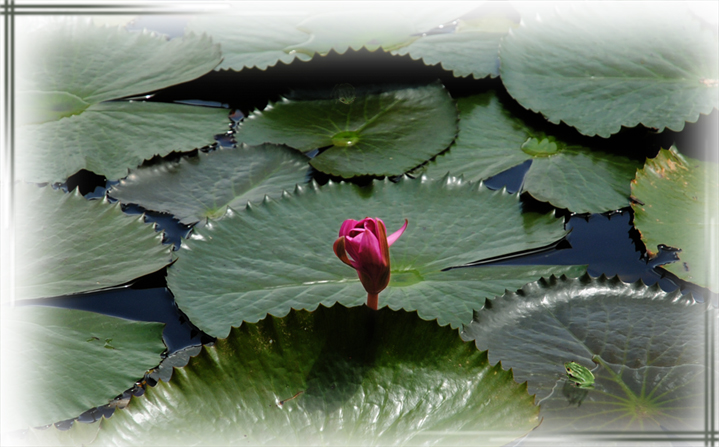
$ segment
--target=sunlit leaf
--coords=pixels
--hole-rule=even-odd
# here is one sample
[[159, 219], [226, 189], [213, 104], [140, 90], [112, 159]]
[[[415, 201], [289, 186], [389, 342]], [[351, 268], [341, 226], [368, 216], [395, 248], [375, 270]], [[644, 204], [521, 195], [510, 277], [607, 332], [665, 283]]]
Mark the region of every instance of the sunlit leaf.
[[284, 318], [269, 317], [255, 324], [244, 324], [190, 360], [187, 366], [176, 369], [170, 382], [162, 382], [103, 422], [96, 441], [98, 445], [450, 445], [502, 445], [526, 433], [538, 424], [537, 409], [525, 386], [512, 380], [512, 373], [497, 365], [489, 367], [486, 352], [478, 352], [472, 344], [462, 343], [456, 331], [420, 319], [416, 314], [385, 309], [375, 312], [365, 308], [347, 308], [337, 305], [331, 308], [320, 307], [314, 312], [292, 311]]
[[635, 213], [634, 222], [649, 252], [655, 255], [660, 244], [679, 249], [679, 261], [662, 266], [682, 279], [719, 291], [716, 275], [711, 269], [719, 249], [719, 166], [715, 163], [702, 161], [683, 156], [673, 147], [668, 150], [663, 150], [653, 159], [648, 159], [643, 169], [637, 171], [636, 180], [632, 182], [632, 194], [639, 201], [632, 204]]

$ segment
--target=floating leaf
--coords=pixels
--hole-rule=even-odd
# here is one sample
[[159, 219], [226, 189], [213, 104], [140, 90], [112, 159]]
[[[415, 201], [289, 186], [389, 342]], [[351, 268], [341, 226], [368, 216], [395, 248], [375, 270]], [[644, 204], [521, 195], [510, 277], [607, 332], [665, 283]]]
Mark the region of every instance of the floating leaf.
[[105, 102], [89, 106], [82, 114], [41, 124], [29, 124], [18, 128], [17, 162], [19, 177], [34, 182], [60, 182], [81, 169], [86, 169], [111, 179], [117, 179], [127, 176], [128, 170], [157, 155], [164, 156], [173, 151], [182, 152], [214, 143], [214, 135], [226, 132], [229, 128], [228, 110], [176, 104], [133, 102]]
[[216, 68], [238, 70], [255, 67], [264, 70], [280, 62], [288, 64], [294, 60], [307, 61], [317, 54], [323, 56], [332, 51], [342, 54], [351, 48], [357, 50], [365, 48], [373, 52], [381, 48], [386, 51], [408, 44], [417, 38], [416, 34], [465, 13], [472, 7], [462, 4], [429, 5], [376, 4], [370, 9], [336, 3], [326, 3], [315, 5], [308, 3], [286, 4], [280, 14], [276, 9], [270, 9], [264, 4], [253, 5], [244, 3], [236, 10], [231, 9], [222, 15], [197, 15], [188, 22], [187, 29], [199, 34], [206, 33], [222, 45], [223, 62]]
[[159, 365], [165, 346], [162, 340], [163, 324], [131, 321], [83, 311], [40, 306], [18, 306], [3, 309], [2, 349], [3, 353], [3, 430], [14, 430], [53, 423], [76, 417], [88, 409], [105, 404], [139, 380], [147, 370]]
[[287, 47], [285, 51], [293, 51], [311, 55], [317, 54], [326, 55], [331, 49], [343, 55], [348, 49], [358, 50], [364, 47], [371, 51], [382, 48], [386, 51], [407, 45], [417, 38], [412, 36], [415, 29], [412, 23], [404, 17], [392, 14], [386, 14], [384, 10], [363, 9], [336, 11], [311, 16], [298, 24], [297, 29], [305, 32], [309, 36], [301, 43]]
[[[22, 19], [17, 38], [17, 79], [19, 124], [16, 155], [18, 164], [17, 176], [28, 181], [59, 182], [83, 168], [111, 178], [122, 177], [149, 153], [164, 155], [174, 150], [186, 151], [212, 143], [212, 128], [227, 127], [226, 111], [193, 109], [200, 118], [197, 125], [187, 113], [188, 107], [176, 105], [98, 104], [104, 101], [145, 93], [194, 79], [211, 70], [220, 62], [219, 45], [213, 45], [208, 37], [191, 35], [168, 41], [162, 37], [147, 33], [132, 33], [123, 29], [94, 26], [89, 19], [63, 18], [48, 21], [42, 26], [30, 26], [36, 23], [29, 19]], [[101, 162], [86, 159], [96, 157]]]
[[450, 172], [472, 181], [486, 179], [528, 160], [533, 160], [521, 188], [540, 201], [546, 201], [559, 208], [566, 208], [577, 213], [593, 213], [618, 209], [629, 205], [630, 183], [641, 163], [625, 157], [605, 153], [557, 139], [533, 128], [505, 108], [495, 91], [459, 99], [460, 129], [457, 139], [448, 152], [439, 156], [426, 167], [426, 176], [438, 178]]
[[191, 35], [176, 39], [168, 40], [146, 32], [129, 32], [122, 28], [100, 27], [94, 26], [89, 19], [64, 17], [53, 21], [42, 27], [18, 35], [18, 50], [24, 51], [17, 61], [18, 78], [17, 87], [19, 91], [50, 93], [69, 93], [88, 103], [95, 103], [152, 91], [194, 79], [210, 71], [220, 60], [219, 45], [213, 45], [208, 37]]
[[564, 122], [575, 127], [583, 134], [607, 137], [619, 131], [621, 126], [633, 127], [639, 124], [658, 129], [682, 130], [686, 121], [695, 122], [701, 114], [707, 114], [719, 105], [719, 47], [715, 34], [701, 26], [683, 6], [571, 4], [557, 8], [557, 13], [525, 18], [522, 26], [509, 34], [501, 44], [501, 78], [509, 93], [524, 107], [541, 113], [554, 123]]
[[[488, 349], [490, 363], [501, 361], [504, 367], [511, 367], [518, 380], [527, 380], [529, 391], [542, 400], [554, 392], [547, 409], [541, 406], [545, 419], [542, 427], [566, 428], [658, 430], [662, 427], [700, 428], [702, 419], [703, 356], [704, 329], [701, 324], [706, 308], [678, 292], [665, 294], [658, 286], [646, 287], [643, 283], [627, 284], [616, 278], [592, 278], [587, 275], [579, 279], [552, 278], [525, 285], [520, 291], [508, 293], [487, 303], [483, 309], [475, 313], [474, 321], [463, 330], [463, 338], [475, 340], [479, 350]], [[566, 374], [563, 364], [574, 361], [592, 370], [596, 379], [594, 389], [577, 397], [576, 387], [564, 387]]]
[[[221, 43], [223, 60], [215, 70], [225, 69], [240, 70], [244, 68], [256, 68], [264, 70], [281, 62], [287, 64], [297, 58], [304, 61], [310, 60], [312, 56], [302, 53], [284, 51], [287, 47], [307, 40], [307, 34], [297, 29], [296, 25], [308, 16], [307, 12], [292, 10], [282, 14], [273, 13], [266, 11], [254, 11], [219, 15], [196, 15], [187, 23], [187, 30], [200, 34], [207, 33], [216, 41]], [[247, 7], [242, 5], [243, 10]]]
[[354, 270], [338, 260], [331, 249], [342, 223], [347, 218], [359, 219], [369, 216], [382, 218], [391, 233], [409, 219], [409, 227], [391, 249], [391, 283], [380, 296], [380, 306], [389, 305], [392, 309], [418, 310], [420, 317], [456, 327], [469, 321], [478, 302], [474, 289], [483, 296], [493, 296], [552, 272], [578, 272], [579, 267], [509, 267], [456, 269], [442, 273], [442, 269], [512, 252], [549, 245], [565, 235], [562, 222], [549, 214], [523, 213], [517, 196], [488, 190], [450, 178], [442, 182], [403, 179], [399, 184], [377, 181], [365, 188], [343, 183], [302, 187], [278, 201], [270, 200], [228, 213], [226, 217], [196, 230], [190, 240], [184, 241], [178, 261], [168, 271], [168, 283], [178, 305], [197, 326], [212, 336], [226, 337], [231, 327], [240, 325], [242, 321], [257, 322], [266, 315], [283, 316], [292, 309], [314, 310], [320, 303], [329, 306], [337, 302], [350, 306], [362, 305], [367, 296]]
[[262, 112], [254, 112], [241, 125], [237, 139], [251, 145], [266, 143], [284, 144], [304, 152], [326, 147], [330, 147], [311, 160], [311, 165], [320, 171], [345, 178], [367, 175], [380, 176], [401, 174], [417, 166], [447, 148], [455, 137], [457, 130], [457, 113], [454, 103], [440, 83], [426, 86], [387, 91], [382, 93], [362, 93], [358, 91], [354, 101], [347, 103], [334, 99], [283, 101], [271, 105]]
[[526, 433], [538, 424], [537, 409], [524, 384], [513, 382], [511, 372], [488, 364], [486, 352], [479, 352], [470, 344], [462, 343], [456, 331], [420, 319], [416, 314], [385, 309], [373, 313], [366, 308], [348, 309], [338, 305], [331, 308], [320, 307], [315, 312], [293, 311], [284, 318], [268, 317], [256, 324], [244, 324], [190, 360], [187, 366], [176, 369], [171, 382], [162, 382], [139, 398], [133, 397], [128, 407], [117, 412], [101, 426], [96, 443], [103, 445], [394, 445], [469, 445], [481, 440], [483, 445], [502, 445]]
[[260, 201], [268, 194], [279, 197], [283, 190], [292, 190], [296, 184], [305, 182], [308, 171], [308, 159], [295, 151], [270, 144], [261, 146], [219, 150], [208, 153], [198, 153], [197, 157], [185, 157], [180, 160], [147, 167], [141, 167], [111, 189], [109, 195], [125, 203], [136, 203], [147, 209], [172, 214], [183, 223], [190, 224], [206, 218], [217, 218], [223, 216], [227, 207], [242, 208], [250, 201]]
[[18, 183], [15, 187], [16, 195], [16, 249], [15, 270], [17, 274], [16, 283], [16, 298], [21, 299], [49, 297], [76, 293], [119, 285], [163, 268], [172, 261], [171, 247], [161, 244], [162, 235], [143, 222], [143, 216], [130, 216], [121, 212], [119, 204], [110, 205], [106, 200], [88, 201], [77, 192], [67, 194], [50, 188]]
[[636, 180], [632, 182], [632, 194], [639, 201], [631, 205], [635, 213], [634, 222], [649, 253], [656, 253], [660, 244], [680, 249], [679, 262], [668, 264], [663, 267], [682, 279], [719, 292], [715, 273], [710, 269], [719, 250], [719, 207], [719, 168], [717, 164], [684, 157], [673, 147], [668, 150], [663, 150], [653, 159], [648, 159], [643, 169], [637, 171]]
[[392, 54], [403, 55], [408, 54], [413, 59], [421, 59], [428, 65], [440, 64], [445, 70], [451, 70], [456, 77], [464, 77], [472, 75], [476, 80], [488, 76], [495, 77], [499, 76], [499, 46], [501, 38], [506, 36], [509, 30], [518, 26], [518, 22], [515, 17], [516, 13], [505, 3], [485, 2], [481, 6], [450, 23], [421, 34], [421, 38], [408, 45], [393, 51]]

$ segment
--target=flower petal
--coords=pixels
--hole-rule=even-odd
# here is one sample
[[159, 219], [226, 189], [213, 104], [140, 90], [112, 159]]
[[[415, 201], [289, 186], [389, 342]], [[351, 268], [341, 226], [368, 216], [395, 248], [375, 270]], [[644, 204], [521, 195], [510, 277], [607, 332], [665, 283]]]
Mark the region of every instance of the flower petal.
[[357, 257], [354, 256], [353, 252], [348, 250], [348, 252], [356, 262], [359, 269], [363, 269], [363, 266], [371, 267], [385, 265], [385, 258], [383, 255], [381, 247], [382, 242], [374, 232], [370, 231], [365, 231], [361, 240], [360, 243], [354, 246], [357, 250]]
[[349, 235], [350, 230], [351, 230], [356, 227], [358, 223], [360, 223], [361, 222], [351, 219], [347, 219], [349, 220], [345, 220], [342, 224], [339, 232], [339, 236], [345, 236]]
[[387, 240], [386, 227], [381, 219], [377, 219], [376, 226], [376, 233], [379, 243], [379, 247], [381, 255], [383, 260], [383, 264], [388, 268], [390, 263], [389, 250], [389, 246]]
[[388, 237], [387, 236], [387, 240], [388, 246], [391, 246], [403, 233], [406, 229], [408, 225], [408, 221], [406, 218], [403, 226], [398, 230]]
[[335, 242], [333, 246], [334, 251], [337, 256], [341, 260], [346, 264], [354, 268], [356, 268], [355, 264], [348, 258], [345, 248], [345, 237], [339, 237]]

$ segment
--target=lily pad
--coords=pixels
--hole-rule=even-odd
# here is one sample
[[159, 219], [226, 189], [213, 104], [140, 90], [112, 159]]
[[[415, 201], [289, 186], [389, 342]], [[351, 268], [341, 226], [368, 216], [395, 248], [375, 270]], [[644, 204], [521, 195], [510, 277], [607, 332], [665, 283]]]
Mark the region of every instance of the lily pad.
[[667, 128], [677, 131], [682, 130], [686, 122], [696, 122], [700, 114], [708, 114], [719, 105], [719, 46], [715, 34], [701, 26], [684, 5], [645, 5], [573, 3], [559, 6], [556, 13], [524, 18], [523, 25], [510, 33], [501, 43], [501, 78], [509, 93], [524, 107], [541, 113], [554, 123], [564, 122], [575, 127], [583, 134], [607, 137], [619, 131], [621, 126], [632, 127], [642, 124], [660, 131]]
[[368, 175], [377, 176], [400, 175], [419, 165], [445, 149], [452, 143], [457, 131], [457, 110], [448, 93], [438, 82], [432, 85], [387, 91], [380, 93], [365, 93], [358, 90], [354, 101], [340, 101], [336, 99], [301, 100], [285, 100], [268, 106], [264, 111], [252, 113], [242, 124], [236, 138], [250, 145], [266, 143], [284, 144], [306, 153], [321, 148], [328, 148], [310, 161], [311, 165], [321, 172], [345, 178]]
[[231, 327], [240, 325], [242, 321], [256, 322], [267, 315], [284, 316], [292, 309], [314, 310], [320, 303], [328, 307], [336, 302], [349, 306], [363, 305], [367, 296], [355, 271], [335, 257], [332, 247], [344, 219], [360, 219], [368, 216], [382, 218], [391, 233], [409, 219], [409, 227], [391, 249], [391, 277], [389, 286], [380, 296], [380, 306], [388, 305], [393, 309], [418, 310], [420, 317], [456, 327], [469, 322], [478, 303], [474, 288], [493, 296], [551, 272], [577, 272], [578, 267], [504, 267], [493, 269], [458, 269], [442, 272], [446, 268], [494, 256], [548, 245], [566, 235], [562, 222], [551, 214], [523, 213], [518, 197], [499, 191], [495, 192], [449, 177], [443, 182], [404, 179], [398, 183], [376, 181], [364, 189], [347, 183], [301, 186], [281, 199], [248, 205], [246, 209], [232, 210], [222, 219], [195, 231], [189, 240], [183, 241], [178, 261], [168, 270], [168, 284], [179, 306], [198, 327], [215, 337], [226, 337]]
[[210, 37], [190, 34], [181, 38], [169, 40], [147, 32], [130, 32], [120, 27], [102, 27], [93, 25], [90, 19], [74, 17], [62, 17], [49, 22], [45, 26], [17, 36], [17, 50], [23, 55], [16, 61], [18, 73], [16, 86], [19, 91], [48, 93], [61, 92], [71, 94], [90, 104], [152, 91], [194, 79], [212, 70], [221, 60], [219, 45], [211, 43]]
[[472, 75], [477, 80], [488, 76], [496, 78], [499, 74], [499, 45], [502, 38], [507, 35], [508, 31], [519, 26], [512, 9], [507, 3], [485, 2], [483, 5], [457, 19], [421, 34], [419, 39], [391, 52], [397, 55], [409, 54], [412, 59], [421, 59], [428, 65], [440, 64], [445, 70], [451, 70], [456, 77], [464, 77]]
[[83, 168], [111, 179], [118, 179], [127, 176], [128, 170], [157, 155], [162, 156], [174, 151], [183, 152], [208, 145], [214, 142], [214, 135], [229, 131], [228, 109], [198, 107], [189, 105], [116, 101], [90, 105], [82, 114], [40, 124], [30, 124], [19, 127], [16, 148], [16, 156], [18, 177], [35, 182], [60, 182]]
[[548, 202], [559, 208], [565, 208], [577, 213], [597, 213], [629, 206], [630, 183], [641, 163], [622, 156], [610, 154], [560, 140], [532, 127], [505, 108], [494, 90], [485, 93], [459, 99], [460, 129], [457, 139], [449, 151], [439, 156], [424, 168], [426, 176], [438, 178], [449, 173], [474, 181], [486, 179], [529, 160], [533, 160], [525, 177], [521, 191], [526, 191], [538, 200]]
[[648, 159], [643, 169], [637, 171], [636, 178], [632, 183], [632, 194], [639, 201], [631, 205], [635, 213], [634, 222], [650, 254], [656, 254], [660, 244], [680, 249], [680, 261], [662, 266], [680, 278], [718, 292], [719, 287], [715, 273], [712, 269], [716, 255], [719, 251], [719, 207], [719, 182], [718, 178], [719, 166], [715, 163], [702, 161], [682, 156], [674, 146], [668, 150], [661, 150], [655, 159]]
[[417, 38], [417, 33], [459, 16], [471, 8], [462, 4], [429, 5], [376, 4], [370, 9], [336, 3], [326, 3], [314, 5], [309, 3], [285, 4], [280, 14], [276, 9], [270, 9], [264, 4], [243, 4], [236, 9], [231, 9], [222, 15], [197, 15], [188, 22], [187, 30], [200, 34], [206, 33], [222, 45], [223, 62], [215, 69], [241, 70], [245, 68], [256, 68], [264, 70], [281, 62], [287, 65], [294, 60], [307, 61], [316, 55], [325, 56], [331, 51], [343, 54], [350, 48], [356, 50], [363, 48], [373, 51], [380, 49], [387, 51], [404, 46]]
[[[703, 421], [703, 358], [705, 330], [702, 325], [707, 308], [679, 292], [665, 293], [657, 286], [647, 287], [641, 281], [628, 285], [617, 278], [592, 278], [586, 275], [578, 279], [552, 278], [525, 285], [520, 291], [508, 293], [487, 303], [484, 308], [475, 313], [474, 321], [462, 331], [463, 338], [476, 340], [478, 349], [489, 349], [490, 364], [501, 360], [504, 367], [511, 367], [517, 380], [527, 380], [529, 392], [542, 399], [552, 394], [551, 403], [546, 410], [544, 426], [559, 428], [657, 430], [663, 427], [697, 429]], [[592, 370], [596, 379], [594, 387], [581, 397], [566, 391], [564, 363], [574, 361]]]
[[364, 47], [371, 51], [375, 51], [380, 48], [386, 51], [407, 45], [417, 38], [412, 36], [415, 30], [414, 24], [401, 15], [389, 14], [383, 9], [369, 9], [365, 7], [361, 9], [336, 11], [328, 12], [311, 16], [299, 23], [297, 29], [305, 32], [309, 37], [301, 43], [287, 47], [286, 51], [293, 51], [311, 55], [317, 54], [326, 55], [331, 49], [343, 55], [348, 49], [358, 50]]
[[288, 148], [268, 144], [264, 145], [219, 150], [208, 153], [198, 153], [197, 157], [185, 157], [178, 161], [166, 162], [154, 166], [142, 167], [132, 173], [109, 191], [109, 195], [125, 203], [136, 203], [147, 209], [172, 214], [184, 224], [191, 224], [207, 218], [220, 218], [228, 207], [241, 208], [251, 201], [259, 201], [269, 194], [279, 197], [284, 190], [292, 190], [296, 184], [305, 182], [308, 174], [308, 158]]
[[160, 364], [162, 352], [166, 349], [162, 339], [163, 324], [131, 321], [83, 311], [40, 306], [16, 306], [3, 309], [2, 349], [3, 353], [3, 430], [15, 430], [48, 424], [76, 417], [88, 409], [105, 404], [143, 377], [144, 372]]
[[18, 183], [15, 187], [16, 262], [16, 299], [49, 297], [77, 293], [119, 285], [163, 268], [172, 261], [171, 246], [161, 244], [162, 235], [154, 231], [152, 226], [143, 222], [143, 216], [130, 216], [122, 213], [119, 203], [110, 204], [105, 200], [88, 201], [77, 192], [67, 194], [48, 187], [40, 188], [34, 185]]
[[264, 70], [280, 62], [288, 64], [296, 58], [303, 61], [309, 61], [313, 56], [302, 53], [285, 51], [286, 47], [303, 42], [308, 35], [295, 27], [310, 14], [300, 10], [292, 10], [282, 14], [276, 14], [266, 11], [245, 11], [232, 14], [214, 15], [195, 15], [188, 23], [186, 29], [194, 33], [210, 35], [216, 41], [221, 43], [223, 60], [215, 70], [225, 69], [240, 70], [244, 68], [256, 68]]
[[[220, 61], [219, 45], [213, 45], [207, 36], [188, 35], [171, 41], [149, 33], [132, 33], [120, 28], [99, 27], [92, 24], [91, 20], [65, 17], [44, 22], [44, 26], [32, 26], [34, 20], [26, 17], [19, 22], [17, 40], [17, 66], [18, 127], [16, 154], [18, 178], [35, 182], [61, 181], [81, 169], [101, 169], [95, 173], [112, 178], [125, 176], [128, 169], [136, 166], [138, 157], [157, 154], [164, 155], [174, 150], [188, 151], [213, 142], [212, 135], [207, 129], [227, 127], [228, 121], [224, 111], [198, 111], [204, 130], [204, 137], [187, 113], [188, 108], [179, 105], [99, 104], [104, 101], [145, 93], [194, 79], [212, 70]], [[101, 159], [115, 159], [95, 166], [84, 160], [99, 150]], [[161, 140], [169, 134], [173, 136], [167, 143]], [[148, 143], [154, 137], [160, 144]]]
[[284, 318], [268, 317], [256, 324], [244, 324], [211, 347], [207, 346], [184, 367], [176, 369], [171, 381], [160, 383], [140, 397], [133, 397], [128, 407], [102, 423], [95, 444], [104, 445], [472, 445], [481, 439], [483, 444], [500, 446], [526, 433], [538, 424], [538, 410], [523, 384], [514, 383], [511, 372], [488, 364], [486, 352], [477, 352], [472, 344], [462, 343], [456, 331], [420, 319], [416, 314], [385, 309], [375, 313], [366, 308], [347, 309], [338, 305], [331, 308], [320, 307], [315, 312], [293, 311]]

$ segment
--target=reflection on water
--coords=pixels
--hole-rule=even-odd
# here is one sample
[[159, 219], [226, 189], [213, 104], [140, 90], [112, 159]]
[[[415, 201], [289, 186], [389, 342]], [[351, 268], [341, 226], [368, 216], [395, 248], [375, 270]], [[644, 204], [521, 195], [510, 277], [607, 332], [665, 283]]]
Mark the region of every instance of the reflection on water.
[[332, 97], [341, 103], [347, 105], [351, 104], [355, 101], [356, 95], [355, 88], [351, 84], [347, 83], [343, 83], [335, 85], [332, 91]]

